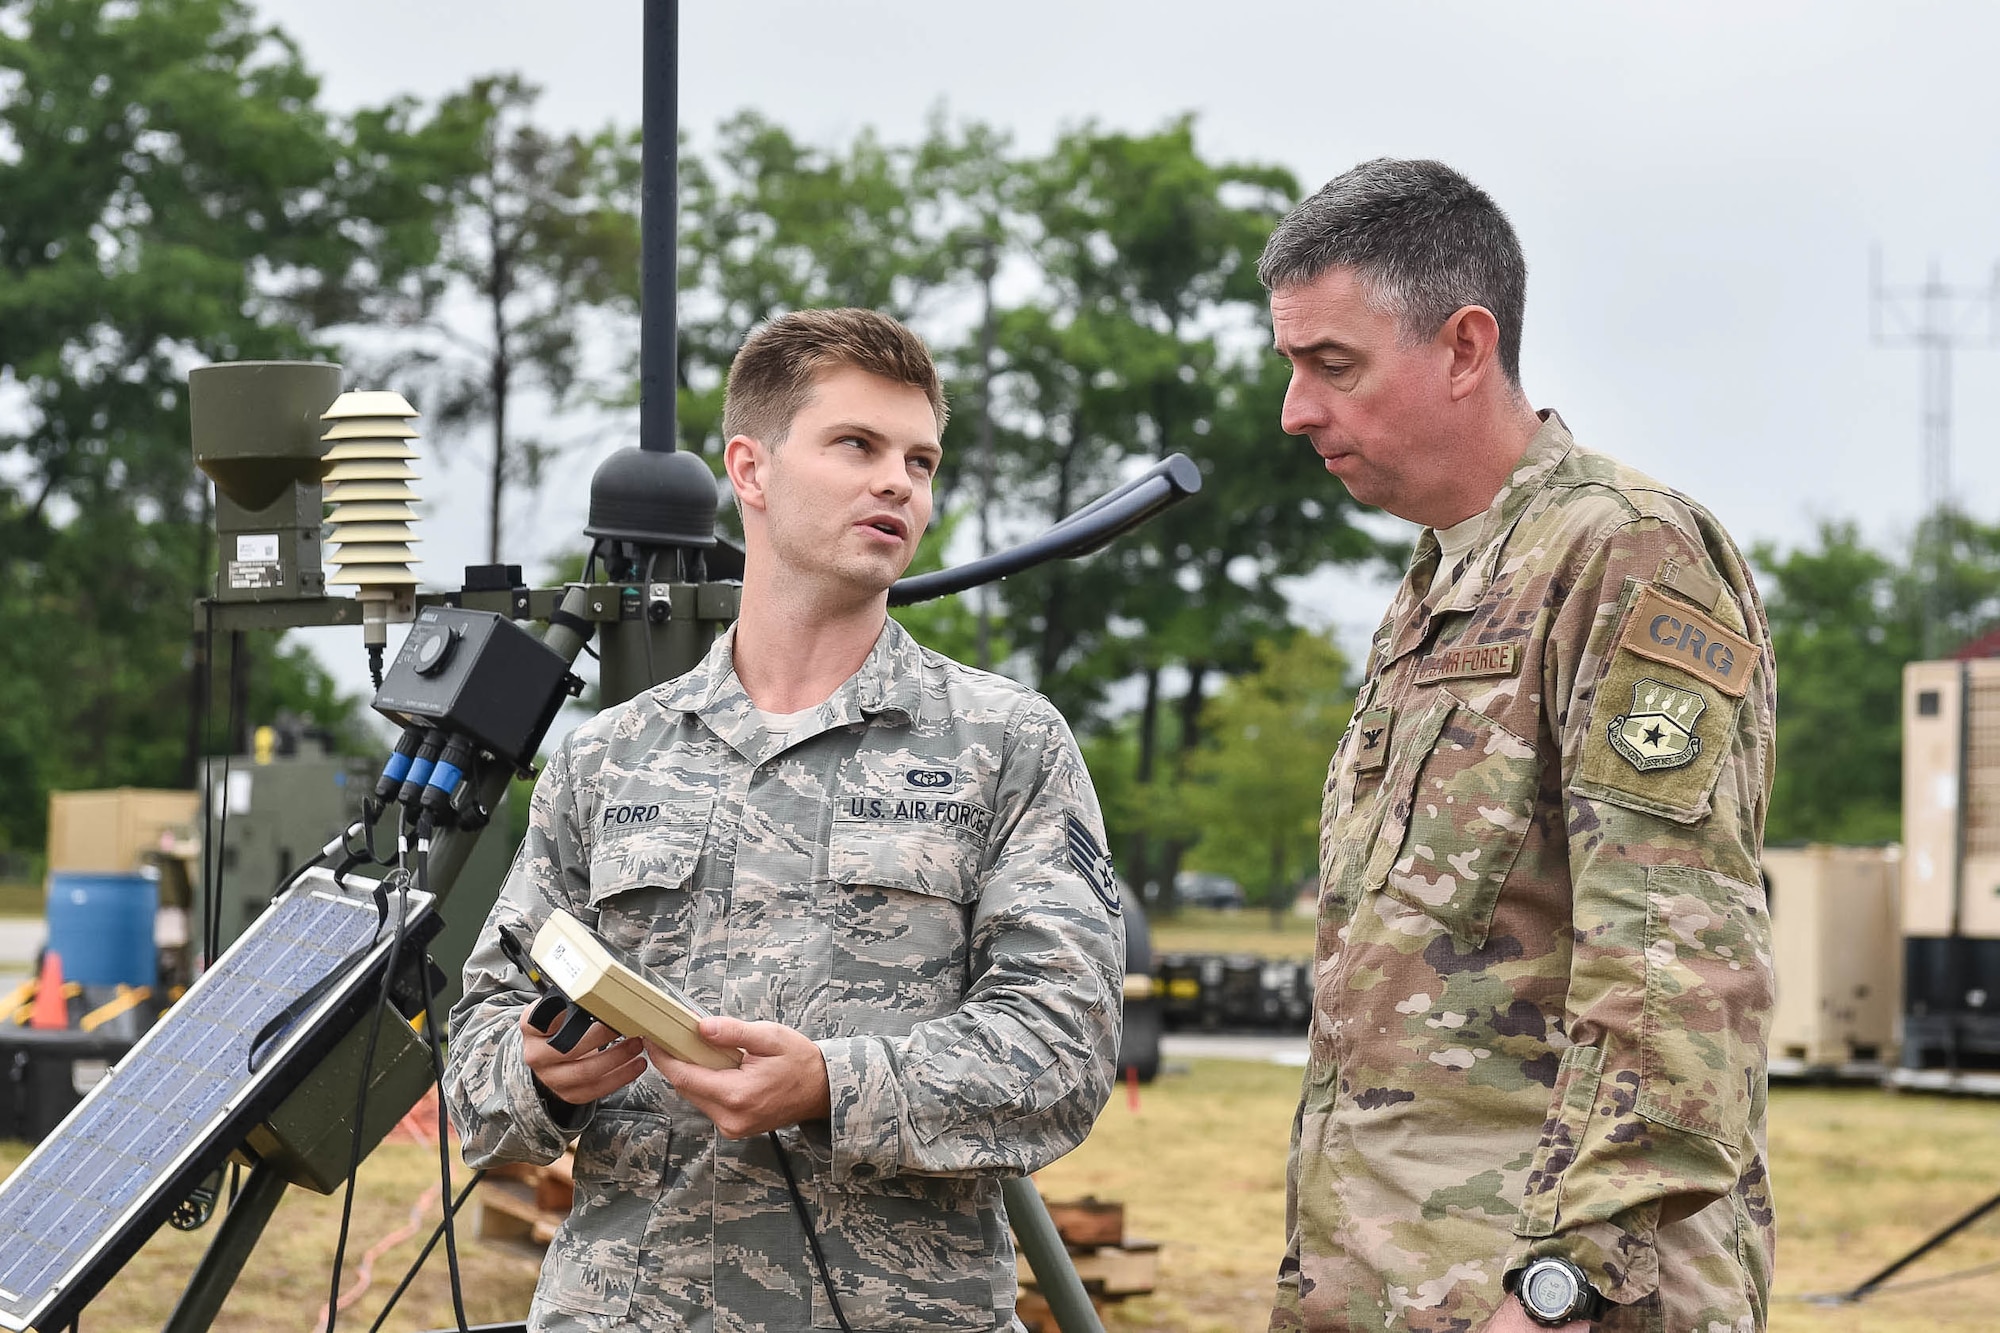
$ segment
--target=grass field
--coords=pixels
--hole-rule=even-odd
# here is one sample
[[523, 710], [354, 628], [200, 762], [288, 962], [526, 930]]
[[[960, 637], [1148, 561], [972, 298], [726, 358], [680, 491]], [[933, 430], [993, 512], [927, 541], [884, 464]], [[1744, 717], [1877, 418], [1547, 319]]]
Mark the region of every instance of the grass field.
[[[314, 1328], [326, 1301], [331, 1260], [339, 1230], [340, 1198], [289, 1190], [212, 1328], [219, 1333], [261, 1333], [279, 1328], [304, 1333]], [[406, 1227], [419, 1200], [427, 1202], [420, 1230], [378, 1257], [368, 1289], [338, 1317], [338, 1329], [366, 1330], [438, 1221], [436, 1150], [407, 1142], [383, 1145], [362, 1165], [342, 1287], [352, 1286], [356, 1265], [366, 1251]], [[220, 1212], [205, 1228], [188, 1234], [164, 1226], [85, 1311], [82, 1328], [120, 1332], [162, 1328], [220, 1221]], [[470, 1206], [458, 1216], [468, 1224], [460, 1245], [468, 1321], [476, 1324], [524, 1317], [534, 1287], [540, 1258], [524, 1248], [470, 1241]], [[455, 1328], [442, 1244], [399, 1304], [384, 1329], [406, 1330]], [[0, 1144], [0, 1161], [8, 1171], [26, 1154], [22, 1144]], [[465, 1169], [454, 1162], [455, 1187], [465, 1179]]]
[[[1781, 1238], [1772, 1329], [1779, 1333], [1889, 1333], [1893, 1331], [1993, 1329], [2000, 1321], [2000, 1272], [1931, 1289], [1887, 1291], [1861, 1305], [1827, 1309], [1799, 1301], [1801, 1295], [1851, 1287], [1963, 1211], [2000, 1192], [2000, 1158], [1983, 1150], [2000, 1138], [2000, 1105], [1854, 1089], [1777, 1089], [1773, 1095], [1770, 1134]], [[1109, 1330], [1229, 1333], [1263, 1327], [1276, 1261], [1282, 1249], [1285, 1155], [1299, 1072], [1274, 1066], [1198, 1061], [1142, 1090], [1136, 1115], [1120, 1093], [1082, 1149], [1037, 1177], [1045, 1196], [1066, 1199], [1089, 1194], [1126, 1202], [1129, 1233], [1164, 1242], [1161, 1288], [1112, 1308], [1105, 1321]], [[1901, 1276], [1916, 1280], [2000, 1260], [2000, 1215], [1974, 1227]]]
[[[1775, 1333], [1870, 1333], [1990, 1329], [2000, 1322], [2000, 1271], [1935, 1287], [1890, 1290], [1857, 1307], [1821, 1308], [1798, 1301], [1801, 1294], [1851, 1286], [1969, 1207], [2000, 1192], [2000, 1104], [1851, 1089], [1780, 1088], [1774, 1092], [1770, 1134], [1781, 1234]], [[1112, 1308], [1105, 1321], [1113, 1333], [1233, 1333], [1262, 1327], [1282, 1237], [1285, 1154], [1299, 1071], [1270, 1065], [1202, 1060], [1175, 1067], [1141, 1092], [1136, 1112], [1120, 1090], [1085, 1146], [1037, 1178], [1047, 1197], [1116, 1199], [1126, 1203], [1129, 1234], [1163, 1242], [1161, 1288]], [[322, 1305], [340, 1202], [295, 1190], [289, 1194], [215, 1328], [238, 1333], [275, 1328], [310, 1329]], [[84, 1326], [118, 1331], [161, 1326], [213, 1228], [197, 1233], [162, 1230], [88, 1311]], [[354, 1257], [398, 1229], [436, 1178], [435, 1157], [417, 1145], [391, 1143], [364, 1164], [350, 1251]], [[521, 1317], [533, 1287], [537, 1260], [521, 1249], [467, 1240], [461, 1247], [472, 1322]], [[2000, 1215], [1981, 1222], [1902, 1276], [1917, 1280], [2000, 1261]], [[452, 1323], [445, 1269], [439, 1253], [386, 1327], [399, 1330], [440, 1329]], [[369, 1291], [341, 1319], [341, 1328], [365, 1329], [439, 1214], [433, 1202], [420, 1235], [385, 1251]], [[0, 1143], [0, 1169], [10, 1169], [26, 1150]]]
[[1172, 952], [1246, 953], [1281, 959], [1309, 959], [1313, 954], [1314, 924], [1312, 918], [1288, 912], [1275, 927], [1271, 915], [1261, 908], [1232, 911], [1186, 909], [1169, 918], [1163, 917], [1148, 921], [1155, 955]]
[[41, 884], [12, 881], [0, 881], [0, 917], [40, 917], [44, 914], [46, 905], [44, 888]]

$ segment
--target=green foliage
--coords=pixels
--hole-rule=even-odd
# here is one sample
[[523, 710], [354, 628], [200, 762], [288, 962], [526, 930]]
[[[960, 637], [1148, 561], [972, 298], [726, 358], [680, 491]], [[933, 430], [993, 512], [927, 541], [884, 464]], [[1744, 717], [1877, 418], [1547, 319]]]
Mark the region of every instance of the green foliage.
[[1909, 557], [1896, 582], [1896, 600], [1925, 657], [1943, 657], [2000, 624], [2000, 525], [1986, 524], [1954, 508], [1947, 508], [1920, 523], [1911, 541]]
[[[978, 655], [978, 618], [972, 607], [958, 597], [949, 597], [892, 609], [890, 614], [923, 645], [962, 662], [974, 662]], [[963, 516], [951, 514], [931, 524], [907, 573], [910, 577], [932, 572], [944, 568], [943, 551], [950, 544]], [[1004, 639], [995, 646], [1000, 657], [1009, 655]]]
[[[360, 119], [368, 144], [387, 139], [382, 195], [414, 190], [443, 222], [430, 238], [408, 238], [424, 256], [353, 315], [398, 327], [406, 334], [397, 353], [370, 373], [386, 381], [409, 381], [435, 439], [454, 441], [486, 427], [488, 562], [504, 559], [504, 502], [510, 487], [534, 488], [571, 441], [532, 437], [510, 424], [510, 411], [521, 392], [539, 392], [556, 409], [601, 390], [586, 370], [592, 316], [637, 318], [640, 237], [637, 206], [640, 174], [638, 135], [609, 129], [593, 137], [549, 134], [531, 121], [539, 90], [516, 75], [479, 78], [423, 118], [407, 100]], [[476, 334], [446, 314], [454, 302], [481, 311]]]
[[1903, 666], [1972, 639], [2000, 620], [2000, 529], [1948, 510], [1922, 524], [1901, 558], [1868, 548], [1853, 521], [1823, 521], [1811, 546], [1781, 552], [1769, 543], [1755, 548], [1754, 559], [1768, 577], [1768, 610], [1779, 677], [1778, 759], [1767, 841], [1808, 840], [1865, 843], [1896, 839], [1901, 827], [1901, 711]]
[[[310, 328], [320, 313], [354, 308], [351, 292], [413, 263], [393, 241], [422, 231], [423, 197], [386, 188], [381, 168], [398, 138], [388, 125], [367, 128], [373, 160], [352, 151], [361, 134], [316, 109], [317, 86], [292, 47], [237, 0], [8, 0], [0, 11], [0, 213], [0, 381], [10, 392], [0, 438], [0, 661], [10, 700], [0, 712], [0, 849], [39, 847], [51, 787], [186, 784], [193, 774], [190, 606], [212, 577], [204, 493], [188, 457], [186, 369], [213, 360], [315, 356]], [[351, 708], [306, 660], [253, 635], [252, 702], [312, 712], [337, 727]]]
[[1778, 764], [1766, 840], [1773, 842], [1804, 840], [1864, 842], [1895, 838], [1900, 826], [1900, 715], [1903, 665], [1918, 653], [1908, 616], [1901, 615], [1894, 596], [1898, 570], [1888, 558], [1864, 546], [1853, 522], [1821, 523], [1813, 546], [1780, 553], [1768, 545], [1756, 549], [1755, 558], [1769, 576], [1767, 611], [1779, 673]]
[[678, 347], [678, 431], [688, 446], [719, 457], [723, 378], [736, 350], [754, 327], [792, 309], [860, 305], [909, 318], [923, 292], [936, 283], [941, 260], [924, 212], [936, 193], [918, 180], [918, 149], [884, 145], [866, 130], [842, 148], [804, 144], [754, 111], [744, 111], [722, 124], [712, 156], [705, 160], [683, 146], [679, 161], [681, 310]]
[[1230, 875], [1245, 886], [1248, 900], [1280, 909], [1290, 904], [1293, 886], [1311, 875], [1316, 864], [1320, 799], [1329, 760], [1349, 719], [1354, 695], [1344, 657], [1328, 638], [1299, 630], [1283, 640], [1267, 640], [1256, 645], [1256, 669], [1233, 678], [1203, 709], [1203, 741], [1193, 754], [1177, 799], [1161, 805], [1200, 834], [1186, 856], [1189, 867]]

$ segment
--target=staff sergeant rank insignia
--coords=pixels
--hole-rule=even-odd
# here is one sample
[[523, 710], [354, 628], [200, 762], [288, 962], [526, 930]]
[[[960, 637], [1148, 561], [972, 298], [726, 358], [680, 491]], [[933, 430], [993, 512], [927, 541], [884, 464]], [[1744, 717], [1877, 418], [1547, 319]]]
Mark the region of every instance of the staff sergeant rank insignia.
[[1099, 847], [1089, 829], [1074, 813], [1066, 814], [1067, 847], [1072, 865], [1113, 916], [1122, 914], [1112, 859], [1108, 853]]
[[1636, 682], [1631, 711], [1614, 719], [1607, 730], [1610, 743], [1616, 752], [1641, 771], [1681, 767], [1691, 763], [1702, 751], [1702, 739], [1693, 731], [1696, 721], [1708, 705], [1706, 699], [1691, 690], [1677, 689], [1650, 678]]

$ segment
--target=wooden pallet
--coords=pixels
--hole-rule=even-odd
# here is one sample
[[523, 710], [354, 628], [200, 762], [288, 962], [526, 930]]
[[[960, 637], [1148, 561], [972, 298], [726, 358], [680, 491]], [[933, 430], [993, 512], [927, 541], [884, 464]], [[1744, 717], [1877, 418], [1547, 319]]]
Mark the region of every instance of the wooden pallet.
[[[1073, 1202], [1048, 1202], [1047, 1208], [1088, 1296], [1099, 1311], [1107, 1304], [1153, 1291], [1157, 1287], [1160, 1243], [1124, 1236], [1124, 1206], [1088, 1198]], [[1045, 1299], [1036, 1288], [1033, 1273], [1025, 1261], [1017, 1258], [1017, 1275], [1021, 1288], [1017, 1302], [1017, 1316], [1031, 1333], [1054, 1333], [1056, 1325]]]
[[523, 1163], [505, 1163], [491, 1169], [476, 1191], [473, 1202], [473, 1235], [485, 1239], [508, 1240], [545, 1248], [569, 1214], [573, 1198], [573, 1154], [567, 1153], [552, 1163], [542, 1167]]
[[[1160, 1243], [1132, 1237], [1121, 1244], [1083, 1248], [1069, 1247], [1070, 1258], [1079, 1278], [1092, 1298], [1113, 1301], [1149, 1293], [1157, 1287]], [[1035, 1286], [1034, 1277], [1025, 1259], [1017, 1259], [1017, 1277], [1025, 1289]]]
[[[1124, 1205], [1088, 1198], [1078, 1201], [1049, 1203], [1048, 1209], [1086, 1291], [1098, 1305], [1153, 1291], [1158, 1281], [1160, 1243], [1124, 1236]], [[574, 1196], [573, 1155], [567, 1154], [544, 1167], [512, 1162], [493, 1167], [474, 1194], [473, 1235], [546, 1248], [569, 1213]], [[1030, 1329], [1054, 1327], [1025, 1260], [1017, 1260], [1017, 1273], [1021, 1286], [1019, 1316]]]

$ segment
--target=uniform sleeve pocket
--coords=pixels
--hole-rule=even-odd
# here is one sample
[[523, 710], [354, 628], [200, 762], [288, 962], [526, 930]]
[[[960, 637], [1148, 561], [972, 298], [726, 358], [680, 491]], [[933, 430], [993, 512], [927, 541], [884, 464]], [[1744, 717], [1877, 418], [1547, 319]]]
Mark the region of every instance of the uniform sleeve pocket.
[[600, 1108], [576, 1145], [573, 1210], [552, 1241], [535, 1294], [535, 1306], [623, 1320], [631, 1309], [640, 1257], [671, 1165], [672, 1132], [668, 1118], [655, 1113]]
[[[1694, 670], [1635, 651], [1629, 644], [1637, 630], [1629, 620], [1591, 703], [1585, 732], [1578, 742], [1571, 785], [1577, 795], [1691, 825], [1709, 816], [1719, 775], [1739, 741], [1738, 730], [1745, 704], [1741, 692], [1726, 691]], [[1647, 591], [1646, 586], [1628, 582], [1626, 617], [1644, 620], [1636, 601]]]
[[1641, 1031], [1641, 1064], [1637, 1111], [1649, 1119], [1734, 1145], [1743, 1141], [1764, 1064], [1772, 997], [1769, 920], [1761, 889], [1708, 870], [1658, 865], [1647, 870], [1646, 989]]
[[1581, 1147], [1595, 1103], [1602, 1076], [1603, 1050], [1597, 1046], [1574, 1045], [1562, 1052], [1549, 1112], [1525, 1182], [1516, 1235], [1532, 1238], [1554, 1234], [1563, 1219], [1561, 1205], [1562, 1184]]
[[1398, 742], [1391, 767], [1383, 829], [1370, 858], [1369, 884], [1440, 922], [1463, 948], [1476, 949], [1485, 945], [1497, 898], [1526, 839], [1539, 781], [1539, 763], [1534, 747], [1442, 692]]

